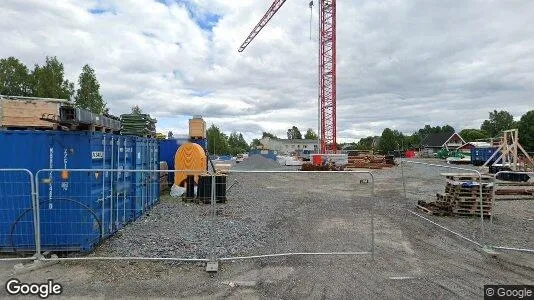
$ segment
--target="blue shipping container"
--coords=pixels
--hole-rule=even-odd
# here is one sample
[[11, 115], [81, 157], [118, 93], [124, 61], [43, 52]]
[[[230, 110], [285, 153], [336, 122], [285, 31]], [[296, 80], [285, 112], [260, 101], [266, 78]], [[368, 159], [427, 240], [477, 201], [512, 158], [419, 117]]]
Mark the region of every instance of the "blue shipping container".
[[[496, 152], [497, 148], [474, 148], [472, 149], [471, 150], [471, 163], [476, 166], [480, 166], [484, 164], [487, 160], [491, 158], [492, 155]], [[498, 155], [495, 155], [494, 159], [498, 159]]]
[[[134, 180], [135, 184], [135, 198], [132, 206], [135, 217], [136, 218], [140, 216], [159, 201], [159, 173], [149, 172], [135, 172]], [[157, 140], [153, 139], [138, 137], [134, 137], [134, 144], [135, 151], [134, 160], [134, 170], [159, 170], [159, 157], [158, 144]]]
[[[89, 251], [99, 242], [132, 220], [135, 216], [132, 210], [133, 197], [139, 193], [150, 193], [141, 190], [151, 188], [151, 204], [155, 203], [157, 196], [157, 182], [138, 187], [134, 184], [136, 173], [127, 171], [136, 168], [136, 162], [144, 159], [148, 153], [140, 153], [141, 159], [135, 157], [136, 137], [114, 135], [97, 132], [29, 131], [2, 131], [0, 135], [0, 168], [26, 168], [36, 175], [39, 169], [117, 169], [125, 171], [113, 172], [40, 172], [37, 187], [39, 195], [41, 227], [41, 242], [43, 250], [56, 251]], [[24, 236], [10, 233], [27, 232], [33, 234], [33, 223], [22, 221], [33, 218], [32, 212], [26, 210], [21, 216], [21, 207], [17, 207], [17, 203], [5, 203], [0, 200], [0, 211], [12, 212], [0, 224], [0, 250], [10, 251], [32, 249], [35, 243], [29, 243]], [[11, 191], [0, 191], [0, 198], [10, 196]], [[154, 146], [156, 141], [152, 139], [145, 139]], [[157, 156], [157, 149], [153, 151], [153, 162]]]

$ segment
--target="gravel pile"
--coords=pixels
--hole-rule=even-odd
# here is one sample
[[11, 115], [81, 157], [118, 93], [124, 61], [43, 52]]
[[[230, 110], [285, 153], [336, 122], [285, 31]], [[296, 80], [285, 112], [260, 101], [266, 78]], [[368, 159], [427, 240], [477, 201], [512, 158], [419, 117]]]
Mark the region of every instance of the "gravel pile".
[[[327, 188], [318, 187], [322, 181], [319, 177], [309, 182], [303, 174], [238, 174], [229, 175], [228, 182], [239, 181], [228, 193], [228, 201], [224, 204], [217, 204], [216, 209], [215, 241], [217, 257], [225, 257], [247, 255], [255, 255], [293, 251], [315, 251], [317, 247], [329, 247], [331, 243], [323, 241], [327, 237], [311, 238], [310, 243], [304, 240], [309, 229], [317, 225], [317, 220], [322, 220], [325, 213], [331, 213], [335, 215], [334, 219], [350, 212], [345, 205], [333, 206], [336, 202], [349, 201], [348, 206], [358, 202], [349, 196], [341, 197], [339, 193], [347, 193], [345, 184], [341, 183], [338, 188], [333, 181], [334, 189], [340, 188], [338, 195]], [[126, 256], [199, 258], [210, 258], [210, 247], [211, 205], [188, 203], [165, 197], [147, 215], [121, 230], [117, 234], [106, 241], [97, 249], [96, 256]], [[357, 244], [351, 248], [356, 249], [366, 242], [356, 239]], [[345, 234], [337, 241], [345, 241]]]
[[247, 171], [254, 170], [283, 170], [282, 166], [277, 162], [273, 160], [264, 157], [260, 155], [252, 155], [244, 160], [244, 161], [236, 165], [232, 168], [235, 170]]
[[[206, 258], [210, 256], [210, 249], [211, 206], [193, 203], [186, 203], [176, 200], [164, 200], [150, 211], [149, 214], [118, 232], [115, 236], [106, 241], [100, 246], [98, 251], [104, 252], [106, 256], [132, 256], [157, 257]], [[226, 204], [219, 204], [216, 213], [215, 240], [218, 246], [216, 252], [219, 257], [245, 252], [261, 245], [266, 233], [265, 227], [257, 226], [248, 216], [237, 216], [228, 213], [225, 208]]]

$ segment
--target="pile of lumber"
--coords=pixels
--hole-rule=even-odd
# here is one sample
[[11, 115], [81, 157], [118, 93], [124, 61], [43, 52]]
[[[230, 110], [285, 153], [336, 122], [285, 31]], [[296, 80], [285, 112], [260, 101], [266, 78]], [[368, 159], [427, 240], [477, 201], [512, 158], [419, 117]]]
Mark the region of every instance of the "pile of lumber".
[[534, 200], [534, 181], [530, 180], [525, 182], [517, 182], [503, 181], [497, 180], [495, 187], [495, 200]]
[[377, 155], [359, 154], [358, 155], [350, 156], [348, 157], [348, 161], [347, 168], [355, 168], [376, 169], [380, 169], [388, 167], [393, 167], [395, 164], [392, 158], [381, 155]]
[[150, 137], [152, 138], [156, 136], [156, 130], [155, 126], [156, 120], [151, 118], [149, 114], [122, 114], [121, 117], [122, 124], [121, 131], [121, 135], [131, 135], [143, 137]]
[[61, 103], [68, 102], [65, 100], [44, 98], [22, 97], [0, 96], [0, 127], [8, 129], [54, 129], [57, 124], [42, 119], [43, 115], [58, 115]]
[[301, 171], [343, 171], [345, 167], [341, 166], [336, 166], [335, 164], [331, 163], [319, 166], [314, 165], [311, 163], [303, 163], [301, 167]]
[[[423, 201], [419, 201], [417, 207], [422, 210], [430, 214], [439, 215], [446, 215], [472, 217], [480, 217], [481, 211], [484, 217], [488, 217], [491, 215], [493, 191], [493, 184], [490, 176], [482, 176], [482, 183], [479, 183], [479, 179], [477, 175], [471, 174], [462, 174], [446, 173], [441, 175], [446, 177], [445, 194], [436, 193], [436, 201], [427, 203]], [[482, 184], [482, 194], [480, 190], [480, 184]], [[480, 201], [481, 194], [482, 196], [482, 204]]]

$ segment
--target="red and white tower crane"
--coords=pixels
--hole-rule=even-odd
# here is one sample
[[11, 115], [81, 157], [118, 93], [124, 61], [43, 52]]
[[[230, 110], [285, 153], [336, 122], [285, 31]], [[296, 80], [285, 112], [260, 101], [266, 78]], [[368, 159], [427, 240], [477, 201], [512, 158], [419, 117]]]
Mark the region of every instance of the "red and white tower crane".
[[[325, 153], [335, 151], [337, 146], [336, 139], [336, 0], [319, 0], [319, 86], [319, 92], [320, 130], [319, 128], [321, 153]], [[271, 6], [240, 47], [238, 51], [242, 52], [267, 24], [287, 0], [274, 0]]]

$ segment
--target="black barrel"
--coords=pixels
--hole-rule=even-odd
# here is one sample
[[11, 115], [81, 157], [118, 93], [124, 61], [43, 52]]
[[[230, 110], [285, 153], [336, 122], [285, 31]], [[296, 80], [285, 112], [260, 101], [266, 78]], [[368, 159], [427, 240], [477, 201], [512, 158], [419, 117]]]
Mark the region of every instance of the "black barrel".
[[208, 204], [211, 203], [211, 176], [207, 175], [200, 175], [199, 178], [197, 192], [197, 198], [204, 203]]
[[227, 176], [223, 175], [216, 175], [216, 198], [217, 202], [225, 203], [227, 199], [226, 196]]
[[194, 175], [187, 175], [186, 180], [186, 198], [192, 199], [196, 197], [195, 196], [194, 190], [195, 184]]
[[[202, 202], [207, 204], [211, 203], [211, 192], [212, 176], [207, 175], [203, 175], [199, 177], [197, 196], [198, 200], [202, 201]], [[216, 186], [215, 190], [216, 194], [216, 202], [223, 203], [227, 201], [226, 194], [226, 188], [227, 176], [221, 175], [216, 175], [216, 180], [215, 178]]]

